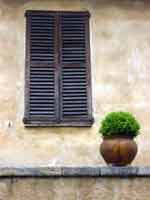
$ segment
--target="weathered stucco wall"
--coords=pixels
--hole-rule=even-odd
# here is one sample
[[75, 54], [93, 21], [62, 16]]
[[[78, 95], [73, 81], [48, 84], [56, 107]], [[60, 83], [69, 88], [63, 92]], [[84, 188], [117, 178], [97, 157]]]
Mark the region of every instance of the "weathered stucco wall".
[[112, 178], [108, 179], [103, 178], [103, 179], [86, 178], [78, 179], [79, 178], [64, 179], [60, 178], [60, 179], [55, 178], [47, 179], [34, 179], [30, 178], [26, 179], [20, 179], [14, 178], [16, 179], [0, 179], [0, 198], [5, 200], [106, 200], [104, 199], [111, 200], [149, 200], [149, 194], [150, 182], [145, 178], [140, 178], [140, 181], [137, 177], [129, 180], [127, 179]]
[[[65, 0], [45, 0], [41, 1], [37, 0], [0, 0], [0, 98], [0, 165], [91, 165], [89, 164], [98, 165], [104, 163], [99, 154], [99, 147], [100, 139], [98, 133], [99, 122], [104, 115], [109, 111], [124, 110], [133, 112], [141, 123], [142, 128], [141, 132], [142, 134], [137, 140], [139, 147], [139, 151], [134, 164], [146, 165], [150, 165], [150, 122], [150, 60], [150, 4], [147, 0], [143, 1], [124, 0], [120, 1], [94, 0], [77, 0], [73, 1]], [[28, 129], [24, 128], [22, 121], [24, 110], [24, 77], [25, 21], [24, 14], [27, 9], [54, 10], [89, 10], [91, 14], [91, 54], [93, 89], [93, 102], [95, 123], [92, 128], [32, 128]], [[94, 187], [98, 190], [100, 188], [97, 183]]]

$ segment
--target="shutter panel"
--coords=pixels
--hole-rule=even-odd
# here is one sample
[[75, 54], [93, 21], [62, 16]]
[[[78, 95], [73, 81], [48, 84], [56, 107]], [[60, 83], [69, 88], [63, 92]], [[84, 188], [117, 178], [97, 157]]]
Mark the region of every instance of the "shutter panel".
[[72, 12], [40, 11], [27, 11], [26, 14], [27, 19], [26, 46], [26, 68], [25, 75], [26, 79], [25, 84], [25, 113], [24, 122], [26, 126], [90, 126], [92, 122], [91, 89], [90, 59], [89, 34], [89, 14], [86, 12]]
[[55, 102], [56, 94], [56, 88], [57, 86], [56, 81], [55, 58], [55, 43], [54, 45], [55, 37], [55, 16], [47, 12], [29, 11], [28, 10], [27, 14], [27, 40], [26, 65], [27, 71], [26, 76], [28, 80], [26, 84], [27, 89], [28, 93], [26, 99], [27, 104], [26, 107], [26, 118], [31, 122], [35, 122], [33, 121], [40, 122], [42, 121], [47, 122], [56, 122], [56, 100]]
[[64, 122], [70, 122], [74, 123], [77, 122], [92, 121], [91, 110], [91, 89], [89, 64], [89, 38], [88, 31], [89, 33], [88, 26], [88, 14], [83, 12], [81, 13], [68, 12], [64, 12], [61, 16], [60, 22], [61, 26], [60, 31], [61, 29], [61, 50], [60, 54], [61, 74], [61, 83], [60, 92], [61, 106], [60, 104], [61, 112], [61, 120]]

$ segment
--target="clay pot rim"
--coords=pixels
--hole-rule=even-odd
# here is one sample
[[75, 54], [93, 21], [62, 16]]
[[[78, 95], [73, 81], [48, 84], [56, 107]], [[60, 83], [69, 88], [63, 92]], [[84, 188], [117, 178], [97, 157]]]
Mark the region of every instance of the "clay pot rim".
[[133, 140], [135, 136], [127, 135], [115, 135], [113, 136], [105, 136], [101, 137], [105, 140], [110, 139], [129, 139]]

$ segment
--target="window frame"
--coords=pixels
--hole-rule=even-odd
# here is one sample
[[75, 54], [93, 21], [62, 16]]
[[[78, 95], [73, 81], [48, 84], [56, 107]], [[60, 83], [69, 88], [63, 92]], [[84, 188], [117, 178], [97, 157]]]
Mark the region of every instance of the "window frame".
[[[86, 52], [86, 60], [87, 80], [87, 88], [88, 112], [88, 119], [80, 121], [79, 119], [76, 121], [71, 121], [73, 120], [68, 121], [58, 122], [54, 121], [50, 121], [40, 120], [34, 121], [30, 118], [29, 113], [29, 109], [30, 85], [30, 53], [29, 49], [30, 45], [30, 25], [26, 19], [26, 23], [25, 48], [25, 85], [24, 106], [24, 116], [23, 120], [25, 127], [67, 127], [91, 127], [94, 121], [93, 117], [92, 106], [92, 87], [91, 78], [92, 80], [91, 73], [91, 68], [90, 41], [90, 33], [89, 20], [90, 19], [86, 20], [86, 38], [85, 43], [87, 51]], [[57, 17], [61, 14], [70, 14], [74, 13], [85, 16], [90, 17], [90, 15], [88, 11], [51, 11], [27, 10], [25, 14], [26, 17], [38, 12], [38, 14], [47, 15], [47, 14], [55, 16], [57, 21]], [[57, 24], [55, 31], [58, 31], [58, 28], [60, 28], [60, 24]], [[57, 76], [60, 72], [61, 70], [62, 69], [58, 70], [58, 67], [55, 69], [59, 71], [57, 71]], [[57, 99], [57, 103], [61, 104], [61, 101], [58, 101], [58, 97]], [[56, 107], [58, 113], [60, 114], [60, 111]], [[58, 41], [54, 41], [57, 42], [58, 44]], [[58, 86], [61, 87], [61, 85]], [[54, 52], [57, 53], [59, 52]], [[59, 108], [60, 110], [60, 105]]]

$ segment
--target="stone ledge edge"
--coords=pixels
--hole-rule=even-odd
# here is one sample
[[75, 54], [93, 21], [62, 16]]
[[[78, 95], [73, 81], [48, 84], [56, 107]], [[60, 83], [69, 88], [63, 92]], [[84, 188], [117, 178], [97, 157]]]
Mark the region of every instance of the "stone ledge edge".
[[150, 177], [150, 167], [128, 166], [130, 167], [118, 167], [102, 166], [98, 167], [92, 166], [84, 166], [80, 167], [0, 167], [0, 177], [128, 177]]

